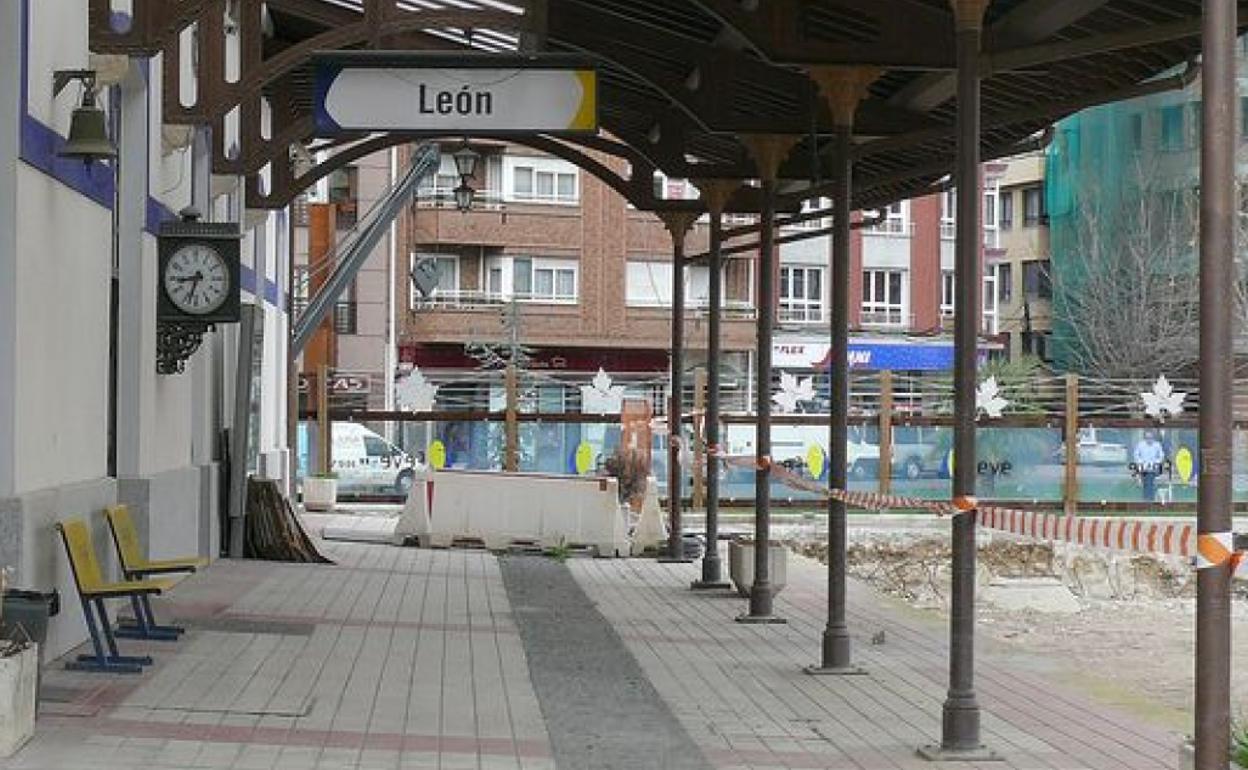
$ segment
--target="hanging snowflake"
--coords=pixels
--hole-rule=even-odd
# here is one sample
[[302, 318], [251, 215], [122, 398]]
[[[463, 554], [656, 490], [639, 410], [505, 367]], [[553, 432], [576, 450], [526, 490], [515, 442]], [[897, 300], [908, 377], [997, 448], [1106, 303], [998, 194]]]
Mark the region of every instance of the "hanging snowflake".
[[400, 409], [405, 411], [424, 412], [433, 411], [434, 400], [439, 387], [430, 384], [418, 368], [413, 368], [411, 372], [397, 383], [395, 387], [395, 395]]
[[1186, 392], [1175, 392], [1165, 376], [1161, 374], [1154, 384], [1151, 392], [1145, 392], [1140, 394], [1145, 406], [1145, 413], [1160, 421], [1172, 416], [1176, 416], [1182, 413]]
[[976, 409], [991, 419], [996, 419], [1001, 417], [1004, 409], [1011, 403], [1000, 395], [1000, 388], [994, 377], [989, 377], [976, 389]]
[[618, 414], [621, 410], [625, 386], [613, 386], [611, 378], [601, 366], [590, 385], [581, 385], [582, 399], [582, 412], [589, 414]]
[[797, 412], [797, 403], [813, 401], [815, 397], [813, 378], [808, 378], [801, 380], [789, 373], [781, 373], [780, 391], [772, 396], [773, 402], [779, 406], [782, 412], [789, 413]]

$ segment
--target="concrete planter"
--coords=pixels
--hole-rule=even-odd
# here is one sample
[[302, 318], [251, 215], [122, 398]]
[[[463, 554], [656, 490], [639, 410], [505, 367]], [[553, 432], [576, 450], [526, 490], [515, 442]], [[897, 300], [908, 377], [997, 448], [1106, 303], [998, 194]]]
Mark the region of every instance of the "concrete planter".
[[[1179, 754], [1179, 770], [1194, 770], [1195, 762], [1195, 754], [1194, 745], [1191, 740], [1186, 740], [1181, 744]], [[1228, 770], [1248, 770], [1237, 763], [1228, 761], [1227, 766]]]
[[35, 723], [37, 676], [39, 663], [38, 646], [31, 643], [18, 653], [5, 657], [0, 657], [0, 757], [11, 757], [33, 736]]
[[336, 503], [337, 483], [336, 478], [308, 477], [303, 480], [302, 494], [304, 509], [310, 511], [330, 511], [334, 509]]
[[[754, 580], [754, 564], [755, 557], [754, 542], [746, 540], [730, 540], [729, 545], [729, 571], [731, 579], [741, 596], [748, 597]], [[782, 545], [772, 544], [769, 549], [769, 576], [773, 596], [779, 593], [787, 584], [787, 557], [788, 549]]]

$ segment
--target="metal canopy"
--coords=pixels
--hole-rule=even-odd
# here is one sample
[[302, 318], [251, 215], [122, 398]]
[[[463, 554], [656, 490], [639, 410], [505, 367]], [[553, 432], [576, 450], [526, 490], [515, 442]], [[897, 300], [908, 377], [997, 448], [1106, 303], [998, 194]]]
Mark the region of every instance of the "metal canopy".
[[[165, 121], [215, 126], [214, 169], [248, 176], [248, 206], [281, 207], [309, 184], [354, 156], [418, 136], [352, 137], [366, 146], [297, 175], [289, 146], [312, 141], [310, 54], [321, 49], [473, 50], [486, 53], [540, 50], [585, 54], [600, 64], [602, 124], [610, 138], [530, 140], [602, 176], [639, 208], [656, 210], [698, 207], [699, 203], [655, 200], [648, 170], [658, 169], [672, 177], [750, 179], [760, 176], [740, 137], [751, 134], [788, 134], [802, 137], [780, 170], [780, 179], [802, 183], [830, 178], [831, 115], [806, 72], [817, 66], [871, 66], [881, 70], [855, 120], [854, 207], [869, 208], [930, 190], [952, 167], [954, 155], [954, 20], [949, 0], [515, 0], [204, 0], [136, 0], [128, 29], [116, 30], [107, 0], [91, 0], [91, 47], [98, 52], [164, 54]], [[982, 152], [985, 159], [1009, 154], [1052, 121], [1089, 105], [1120, 99], [1149, 79], [1193, 59], [1200, 52], [1200, 0], [995, 0], [988, 10], [984, 35]], [[199, 69], [195, 97], [182, 92], [176, 70], [182, 47], [197, 40]], [[225, 35], [240, 36], [241, 78], [226, 78]], [[631, 179], [594, 164], [589, 150], [628, 160]], [[757, 193], [743, 189], [728, 209], [758, 211]], [[240, 137], [229, 147], [221, 140], [228, 115], [237, 115]]]

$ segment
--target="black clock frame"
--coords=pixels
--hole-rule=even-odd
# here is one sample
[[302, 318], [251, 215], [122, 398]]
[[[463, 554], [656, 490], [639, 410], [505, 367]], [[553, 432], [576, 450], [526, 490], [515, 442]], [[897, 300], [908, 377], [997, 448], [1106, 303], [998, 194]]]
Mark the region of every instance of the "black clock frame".
[[[175, 374], [183, 372], [187, 361], [200, 345], [204, 334], [216, 324], [238, 322], [241, 318], [241, 233], [236, 223], [200, 223], [196, 214], [189, 212], [181, 220], [164, 223], [158, 236], [157, 295], [157, 335], [156, 368], [159, 374]], [[164, 276], [169, 260], [178, 250], [192, 244], [206, 245], [221, 255], [226, 264], [232, 290], [222, 305], [209, 314], [195, 314], [184, 311], [169, 298], [165, 288]]]
[[[241, 235], [236, 225], [227, 223], [203, 223], [195, 221], [180, 221], [164, 224], [158, 239], [158, 261], [157, 320], [161, 322], [193, 324], [236, 323], [241, 318], [240, 256]], [[169, 297], [165, 288], [164, 277], [169, 260], [179, 249], [196, 244], [207, 246], [221, 255], [226, 264], [232, 291], [222, 305], [211, 313], [201, 314], [188, 313], [177, 306]]]

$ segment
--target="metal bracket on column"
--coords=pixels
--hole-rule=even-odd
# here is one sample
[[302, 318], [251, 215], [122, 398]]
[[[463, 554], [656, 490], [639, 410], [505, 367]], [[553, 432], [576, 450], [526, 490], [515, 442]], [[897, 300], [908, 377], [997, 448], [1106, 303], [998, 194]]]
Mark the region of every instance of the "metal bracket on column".
[[196, 323], [159, 322], [157, 326], [156, 353], [156, 372], [165, 375], [178, 374], [184, 371], [186, 362], [201, 345], [204, 335], [212, 326], [208, 324]]

